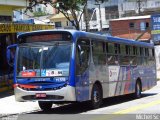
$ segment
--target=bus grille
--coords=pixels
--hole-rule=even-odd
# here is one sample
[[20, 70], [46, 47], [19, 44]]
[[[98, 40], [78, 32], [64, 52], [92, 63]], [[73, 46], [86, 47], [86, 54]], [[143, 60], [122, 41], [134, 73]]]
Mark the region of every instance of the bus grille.
[[44, 98], [36, 98], [36, 96], [34, 95], [29, 95], [21, 97], [25, 100], [61, 100], [65, 98], [63, 96], [53, 95], [48, 95]]

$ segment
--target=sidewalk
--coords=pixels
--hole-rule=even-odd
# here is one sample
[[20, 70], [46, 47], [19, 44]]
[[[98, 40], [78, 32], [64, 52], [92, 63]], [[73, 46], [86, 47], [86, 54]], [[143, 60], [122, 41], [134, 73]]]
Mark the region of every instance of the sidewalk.
[[39, 106], [38, 108], [38, 103], [36, 102], [19, 102], [15, 101], [14, 94], [13, 96], [13, 91], [9, 91], [9, 92], [0, 93], [0, 115], [2, 116], [10, 114], [17, 114], [30, 112], [40, 110]]

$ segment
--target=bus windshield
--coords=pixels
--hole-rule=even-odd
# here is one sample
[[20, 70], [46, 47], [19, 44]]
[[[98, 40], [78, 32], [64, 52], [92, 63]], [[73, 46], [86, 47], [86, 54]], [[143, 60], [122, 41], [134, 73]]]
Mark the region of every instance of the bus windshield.
[[71, 44], [56, 44], [41, 47], [43, 46], [33, 46], [27, 45], [29, 46], [20, 46], [18, 52], [17, 71], [17, 77], [40, 77], [59, 76], [68, 76], [69, 74], [69, 66], [71, 50]]

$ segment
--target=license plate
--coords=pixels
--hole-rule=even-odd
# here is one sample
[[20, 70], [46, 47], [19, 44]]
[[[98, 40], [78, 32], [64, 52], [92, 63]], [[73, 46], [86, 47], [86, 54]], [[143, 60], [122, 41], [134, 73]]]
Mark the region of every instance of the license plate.
[[46, 98], [46, 93], [37, 93], [36, 96], [36, 98]]

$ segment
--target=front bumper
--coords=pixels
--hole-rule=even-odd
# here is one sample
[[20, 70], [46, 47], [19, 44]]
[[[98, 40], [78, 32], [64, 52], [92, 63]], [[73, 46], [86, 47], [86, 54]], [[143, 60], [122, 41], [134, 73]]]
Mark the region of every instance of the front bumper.
[[[15, 97], [16, 101], [76, 101], [75, 87], [67, 86], [65, 87], [64, 87], [60, 89], [56, 90], [44, 91], [30, 91], [24, 90], [18, 87], [15, 87], [14, 89]], [[44, 98], [36, 98], [36, 94], [39, 93], [45, 93], [46, 95], [46, 97]]]

